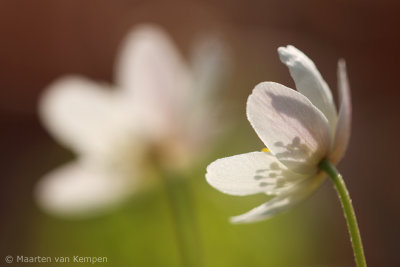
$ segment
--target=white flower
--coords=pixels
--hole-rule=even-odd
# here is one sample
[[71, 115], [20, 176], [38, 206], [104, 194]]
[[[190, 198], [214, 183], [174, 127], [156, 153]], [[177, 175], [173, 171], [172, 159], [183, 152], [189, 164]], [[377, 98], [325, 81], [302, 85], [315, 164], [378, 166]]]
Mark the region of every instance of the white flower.
[[127, 37], [123, 44], [116, 66], [115, 85], [95, 82], [80, 76], [70, 76], [59, 79], [49, 86], [40, 102], [40, 116], [44, 125], [57, 140], [66, 147], [73, 150], [78, 156], [76, 160], [49, 173], [37, 184], [35, 195], [38, 203], [45, 211], [62, 216], [87, 216], [105, 209], [125, 199], [138, 189], [148, 178], [150, 170], [149, 163], [155, 164], [162, 168], [179, 168], [190, 160], [192, 156], [197, 155], [208, 140], [204, 129], [210, 128], [211, 116], [215, 117], [215, 111], [209, 107], [209, 95], [216, 84], [223, 52], [218, 43], [211, 39], [199, 44], [195, 50], [195, 57], [191, 68], [185, 63], [168, 36], [158, 27], [150, 25], [142, 25], [135, 28]]
[[206, 178], [209, 184], [221, 191], [228, 194], [242, 196], [260, 193], [276, 196], [269, 201], [244, 214], [232, 218], [232, 222], [242, 223], [258, 221], [269, 218], [281, 212], [286, 210], [307, 197], [319, 187], [325, 179], [325, 174], [318, 170], [318, 164], [325, 158], [329, 159], [332, 163], [337, 164], [343, 156], [347, 147], [350, 135], [351, 109], [350, 89], [348, 83], [344, 61], [338, 61], [338, 84], [340, 103], [339, 115], [337, 113], [330, 89], [311, 60], [299, 50], [292, 46], [278, 48], [281, 61], [288, 66], [292, 77], [295, 81], [298, 92], [280, 84], [272, 82], [262, 82], [255, 87], [247, 102], [247, 116], [254, 129], [267, 148], [266, 152], [253, 152], [220, 159], [210, 164], [207, 168]]

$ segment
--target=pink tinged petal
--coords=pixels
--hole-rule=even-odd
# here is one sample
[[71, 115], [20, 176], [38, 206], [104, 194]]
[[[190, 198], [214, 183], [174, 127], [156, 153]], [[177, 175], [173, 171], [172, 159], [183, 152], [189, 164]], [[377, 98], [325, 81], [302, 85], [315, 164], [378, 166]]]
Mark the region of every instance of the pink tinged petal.
[[57, 216], [76, 218], [89, 217], [105, 211], [126, 199], [132, 193], [133, 189], [130, 180], [114, 176], [110, 176], [102, 170], [80, 162], [74, 162], [63, 166], [51, 172], [43, 177], [36, 186], [35, 191], [35, 198], [38, 204], [44, 211]]
[[197, 101], [203, 101], [207, 103], [211, 95], [218, 91], [218, 87], [223, 79], [227, 76], [231, 65], [229, 59], [228, 50], [218, 38], [214, 37], [207, 37], [196, 42], [192, 50], [191, 63], [196, 90], [193, 94]]
[[190, 95], [190, 73], [181, 56], [174, 46], [172, 40], [168, 37], [166, 33], [156, 26], [148, 25], [142, 25], [135, 28], [126, 38], [123, 44], [116, 68], [116, 79], [118, 84], [131, 102], [131, 106], [135, 114], [142, 119], [140, 129], [144, 131], [148, 136], [163, 137], [181, 118], [185, 113], [184, 104]]
[[43, 95], [39, 104], [39, 109], [40, 117], [44, 125], [57, 140], [67, 147], [72, 149], [78, 153], [96, 155], [105, 153], [110, 149], [116, 139], [121, 138], [122, 134], [126, 134], [129, 127], [130, 120], [129, 113], [125, 112], [118, 96], [110, 90], [105, 85], [99, 84], [78, 76], [70, 76], [59, 79], [49, 86]]
[[318, 188], [319, 188], [325, 179], [325, 174], [321, 173], [316, 176], [308, 178], [305, 180], [294, 186], [284, 194], [279, 195], [273, 198], [269, 201], [255, 208], [244, 214], [230, 218], [232, 223], [250, 223], [268, 219], [289, 209], [306, 199]]
[[301, 180], [307, 178], [305, 176], [291, 172], [287, 167], [278, 161], [271, 153], [265, 152], [249, 152], [251, 153], [242, 154], [230, 157], [219, 159], [210, 164], [207, 168], [207, 172], [206, 177], [207, 181], [210, 185], [224, 193], [234, 195], [242, 196], [260, 193], [275, 195], [279, 194], [287, 188]]
[[251, 124], [260, 138], [264, 143], [277, 158], [291, 170], [297, 172], [304, 174], [311, 174], [317, 172], [317, 165], [327, 154], [330, 148], [330, 129], [326, 117], [303, 95], [294, 90], [279, 84], [271, 82], [264, 82], [257, 85], [248, 99], [247, 104], [247, 116]]
[[278, 52], [281, 60], [289, 69], [291, 75], [296, 85], [297, 90], [304, 95], [327, 117], [333, 133], [337, 122], [337, 113], [331, 91], [329, 87], [316, 67], [313, 61], [302, 52], [293, 46], [289, 46], [285, 47], [279, 47]]
[[339, 60], [338, 65], [338, 78], [339, 100], [340, 104], [338, 124], [336, 130], [334, 145], [333, 151], [330, 156], [332, 163], [336, 164], [341, 160], [345, 153], [348, 146], [349, 141], [351, 133], [351, 116], [352, 112], [351, 97], [350, 88], [348, 80], [345, 61], [343, 60]]
[[[192, 92], [189, 99], [187, 99], [187, 103], [190, 108], [186, 114], [186, 121], [185, 128], [188, 130], [187, 135], [190, 139], [191, 144], [198, 148], [204, 148], [204, 144], [209, 144], [216, 135], [221, 131], [221, 127], [215, 127], [220, 119], [218, 114], [220, 113], [221, 106], [217, 104], [215, 100], [221, 92], [221, 86], [229, 72], [230, 68], [230, 64], [227, 49], [221, 41], [215, 37], [207, 37], [195, 42], [192, 53], [191, 60], [191, 64], [194, 82]], [[203, 129], [209, 129], [206, 131]]]

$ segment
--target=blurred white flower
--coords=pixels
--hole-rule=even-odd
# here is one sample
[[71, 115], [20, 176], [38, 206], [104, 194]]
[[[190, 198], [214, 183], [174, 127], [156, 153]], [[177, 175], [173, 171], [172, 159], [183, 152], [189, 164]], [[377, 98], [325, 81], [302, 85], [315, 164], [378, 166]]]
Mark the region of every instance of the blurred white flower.
[[295, 81], [298, 92], [282, 85], [272, 82], [262, 82], [255, 87], [247, 102], [247, 116], [254, 129], [267, 148], [261, 152], [253, 152], [220, 159], [210, 164], [207, 168], [206, 178], [209, 184], [221, 191], [228, 194], [242, 196], [260, 193], [275, 196], [271, 200], [244, 214], [232, 218], [232, 222], [242, 223], [258, 221], [269, 218], [289, 208], [304, 199], [317, 189], [325, 179], [325, 174], [318, 170], [319, 163], [325, 158], [329, 159], [332, 163], [337, 164], [344, 154], [350, 137], [351, 105], [350, 93], [344, 61], [338, 61], [338, 83], [340, 102], [340, 110], [337, 114], [330, 89], [311, 60], [304, 54], [293, 46], [278, 48], [281, 61], [288, 66], [292, 77]]
[[210, 108], [210, 93], [216, 86], [224, 58], [222, 47], [214, 40], [205, 40], [195, 46], [192, 67], [187, 66], [167, 35], [158, 27], [150, 25], [142, 25], [135, 28], [127, 37], [123, 43], [116, 66], [115, 85], [100, 83], [78, 76], [63, 77], [52, 84], [47, 89], [40, 102], [40, 117], [47, 130], [64, 146], [73, 150], [79, 156], [76, 160], [51, 172], [41, 179], [37, 185], [35, 193], [36, 199], [41, 208], [51, 213], [62, 216], [83, 217], [92, 215], [124, 200], [140, 187], [150, 175], [152, 163], [162, 168], [180, 168], [200, 153], [209, 140], [206, 130], [211, 128], [210, 123], [215, 116], [215, 110]]

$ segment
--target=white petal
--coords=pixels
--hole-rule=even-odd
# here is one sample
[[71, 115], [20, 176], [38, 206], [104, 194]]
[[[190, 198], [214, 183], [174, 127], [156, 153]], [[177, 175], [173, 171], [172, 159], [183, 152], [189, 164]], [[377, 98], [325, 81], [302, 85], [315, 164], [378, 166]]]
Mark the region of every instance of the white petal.
[[296, 174], [287, 169], [287, 167], [278, 161], [271, 153], [265, 152], [251, 152], [230, 157], [219, 159], [210, 164], [207, 168], [206, 178], [209, 184], [215, 188], [227, 194], [243, 196], [259, 193], [265, 193], [275, 195], [301, 180], [306, 178], [306, 176]]
[[279, 47], [278, 50], [282, 63], [286, 64], [295, 83], [297, 90], [308, 98], [316, 107], [322, 111], [327, 118], [333, 132], [336, 126], [337, 118], [336, 108], [334, 102], [331, 91], [329, 87], [323, 78], [312, 60], [308, 58], [305, 54], [293, 46], [289, 46], [285, 47]]
[[350, 88], [347, 76], [345, 60], [340, 60], [338, 63], [338, 78], [339, 100], [340, 104], [338, 124], [337, 125], [334, 143], [334, 147], [331, 156], [331, 161], [335, 164], [340, 161], [344, 154], [348, 146], [349, 141], [351, 132], [351, 118], [352, 110]]
[[291, 170], [304, 174], [310, 174], [316, 172], [317, 165], [327, 154], [330, 148], [330, 129], [326, 117], [304, 96], [296, 91], [282, 85], [271, 82], [264, 82], [257, 85], [248, 99], [247, 104], [247, 115], [250, 122], [260, 138], [264, 143], [277, 158]]
[[142, 25], [134, 28], [124, 41], [116, 68], [116, 77], [118, 85], [125, 90], [127, 97], [131, 99], [134, 111], [138, 116], [143, 118], [141, 125], [141, 129], [149, 135], [153, 135], [164, 136], [171, 126], [175, 125], [184, 113], [183, 106], [186, 100], [189, 96], [190, 81], [188, 68], [184, 63], [182, 58], [165, 32], [156, 26], [148, 25]]
[[255, 222], [268, 219], [274, 216], [287, 210], [305, 199], [311, 195], [322, 183], [325, 179], [325, 173], [321, 173], [316, 176], [307, 179], [294, 186], [284, 194], [280, 195], [261, 205], [255, 208], [244, 214], [230, 218], [232, 223], [248, 223]]
[[44, 125], [62, 144], [78, 153], [91, 154], [102, 153], [109, 148], [115, 138], [118, 131], [123, 131], [128, 128], [129, 113], [124, 111], [115, 94], [103, 85], [95, 83], [79, 76], [68, 76], [60, 79], [56, 81], [47, 88], [39, 104], [40, 117]]
[[190, 139], [190, 143], [196, 148], [204, 148], [204, 144], [209, 146], [211, 139], [216, 136], [223, 126], [216, 127], [220, 118], [219, 114], [222, 105], [218, 105], [217, 99], [221, 92], [221, 87], [229, 71], [229, 65], [226, 47], [216, 38], [209, 37], [200, 40], [195, 43], [192, 54], [192, 66], [194, 82], [194, 87], [187, 101], [189, 107], [186, 113], [186, 120], [185, 129], [188, 129], [186, 134]]
[[221, 41], [215, 37], [207, 37], [196, 42], [193, 48], [192, 57], [192, 66], [196, 89], [193, 93], [197, 101], [209, 100], [208, 98], [204, 99], [204, 97], [218, 92], [218, 86], [229, 71], [230, 65], [228, 53], [227, 49]]
[[63, 166], [51, 172], [40, 180], [35, 189], [35, 197], [38, 204], [41, 208], [47, 212], [58, 216], [69, 217], [88, 217], [110, 208], [128, 197], [132, 191], [132, 186], [129, 181], [120, 177], [110, 176], [105, 172], [101, 170], [79, 162], [74, 162]]

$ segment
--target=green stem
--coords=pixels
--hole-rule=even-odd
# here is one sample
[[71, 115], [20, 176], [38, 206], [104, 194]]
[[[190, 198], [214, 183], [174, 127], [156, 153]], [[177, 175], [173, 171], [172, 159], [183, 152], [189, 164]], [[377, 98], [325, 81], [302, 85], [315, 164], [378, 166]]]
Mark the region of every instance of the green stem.
[[175, 233], [182, 266], [187, 267], [199, 267], [203, 265], [202, 258], [202, 246], [201, 242], [200, 229], [197, 223], [196, 207], [190, 184], [187, 178], [182, 176], [183, 174], [179, 172], [173, 172], [168, 170], [163, 172], [164, 178], [163, 180], [167, 195], [169, 207], [171, 211], [174, 229]]
[[180, 207], [179, 201], [177, 198], [174, 186], [175, 186], [170, 179], [172, 177], [164, 177], [164, 184], [167, 196], [167, 200], [171, 213], [173, 225], [177, 243], [179, 256], [180, 256], [181, 263], [182, 267], [191, 266], [189, 257], [188, 248], [186, 245], [186, 235], [184, 230], [182, 226], [182, 218], [180, 212]]
[[362, 242], [360, 233], [356, 217], [350, 196], [343, 179], [341, 175], [338, 171], [329, 161], [325, 159], [320, 163], [319, 168], [328, 174], [331, 178], [334, 184], [340, 200], [343, 209], [349, 232], [353, 249], [355, 260], [358, 267], [365, 267], [367, 266], [364, 254]]
[[195, 201], [195, 195], [193, 191], [190, 183], [190, 179], [181, 178], [181, 183], [182, 186], [180, 194], [182, 197], [181, 201], [184, 207], [184, 212], [187, 216], [186, 217], [186, 222], [188, 229], [188, 236], [190, 240], [187, 245], [191, 247], [192, 253], [192, 258], [193, 266], [199, 267], [203, 266], [202, 248], [203, 248], [202, 244], [202, 240], [200, 232], [200, 227], [198, 223], [198, 218], [197, 209]]

